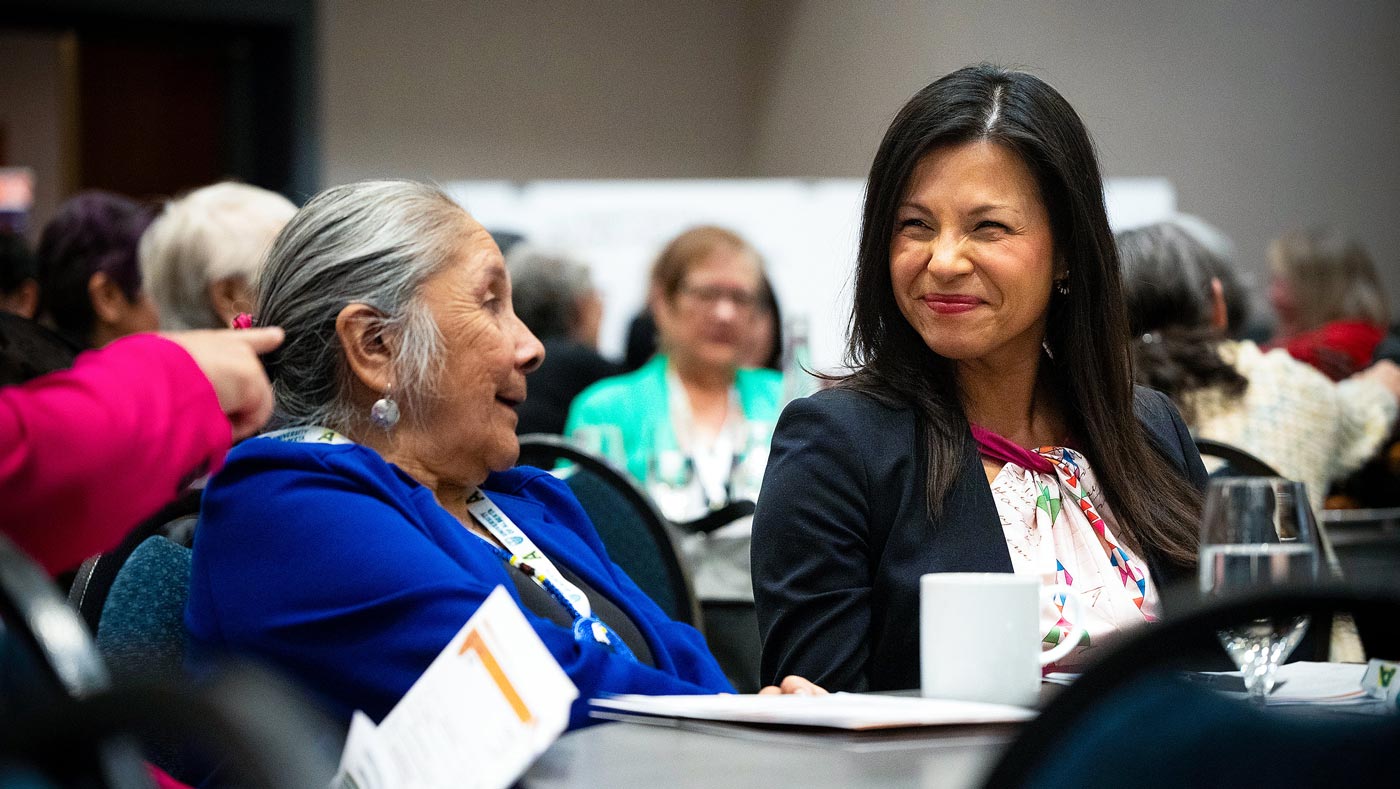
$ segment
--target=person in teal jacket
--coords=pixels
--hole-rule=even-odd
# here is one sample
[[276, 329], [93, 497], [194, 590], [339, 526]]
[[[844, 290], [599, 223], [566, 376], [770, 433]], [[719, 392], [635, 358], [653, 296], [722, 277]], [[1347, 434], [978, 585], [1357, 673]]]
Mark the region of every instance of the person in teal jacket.
[[[637, 371], [596, 382], [573, 401], [565, 433], [622, 465], [650, 493], [665, 517], [678, 524], [693, 521], [734, 501], [756, 501], [773, 426], [782, 407], [782, 377], [775, 371], [740, 367], [762, 296], [762, 266], [756, 251], [739, 236], [723, 228], [707, 226], [687, 230], [668, 244], [652, 269], [649, 301], [657, 324], [660, 352]], [[735, 686], [746, 691], [757, 687], [758, 638], [749, 565], [751, 518], [745, 516], [708, 533], [677, 533], [678, 543], [691, 568], [711, 647]]]

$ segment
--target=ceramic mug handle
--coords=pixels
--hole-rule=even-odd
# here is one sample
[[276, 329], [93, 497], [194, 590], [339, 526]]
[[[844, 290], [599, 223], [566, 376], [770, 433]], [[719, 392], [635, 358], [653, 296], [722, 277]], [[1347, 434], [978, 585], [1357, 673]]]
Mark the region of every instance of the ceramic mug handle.
[[1069, 621], [1073, 624], [1070, 633], [1051, 649], [1040, 652], [1039, 661], [1042, 667], [1065, 657], [1082, 639], [1087, 632], [1083, 624], [1083, 616], [1082, 605], [1077, 595], [1066, 585], [1060, 584], [1041, 588], [1042, 594], [1061, 595], [1065, 598]]

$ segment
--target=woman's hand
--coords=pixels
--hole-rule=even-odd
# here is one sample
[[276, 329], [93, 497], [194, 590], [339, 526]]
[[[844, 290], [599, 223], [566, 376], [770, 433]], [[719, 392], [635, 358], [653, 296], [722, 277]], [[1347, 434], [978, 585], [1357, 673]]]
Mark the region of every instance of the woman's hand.
[[280, 327], [263, 327], [243, 330], [200, 330], [165, 333], [160, 335], [184, 348], [213, 386], [221, 408], [229, 420], [235, 442], [252, 435], [268, 421], [272, 414], [273, 398], [271, 386], [258, 356], [276, 349], [283, 342], [284, 334]]
[[1389, 390], [1396, 398], [1400, 400], [1400, 366], [1389, 360], [1384, 359], [1374, 363], [1369, 367], [1357, 373], [1353, 377], [1359, 379], [1367, 379], [1380, 384]]
[[759, 691], [759, 695], [828, 695], [828, 691], [804, 678], [790, 674], [782, 680], [780, 684], [775, 686], [771, 685], [763, 688]]

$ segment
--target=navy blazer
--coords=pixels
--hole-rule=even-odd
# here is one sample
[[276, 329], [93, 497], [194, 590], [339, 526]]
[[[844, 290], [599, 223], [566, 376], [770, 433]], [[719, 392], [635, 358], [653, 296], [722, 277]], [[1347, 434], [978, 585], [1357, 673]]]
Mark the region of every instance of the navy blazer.
[[[945, 500], [938, 523], [929, 523], [914, 411], [887, 405], [852, 390], [832, 389], [789, 404], [779, 420], [753, 526], [752, 561], [755, 600], [763, 644], [761, 677], [766, 683], [794, 673], [832, 690], [861, 691], [919, 688], [919, 579], [930, 572], [1013, 572], [993, 497], [974, 441], [969, 434], [962, 472]], [[1158, 391], [1137, 388], [1134, 410], [1155, 446], [1196, 488], [1205, 489], [1207, 476], [1191, 436], [1171, 402]], [[1181, 578], [1189, 570], [1150, 553], [1144, 558], [1158, 587]]]

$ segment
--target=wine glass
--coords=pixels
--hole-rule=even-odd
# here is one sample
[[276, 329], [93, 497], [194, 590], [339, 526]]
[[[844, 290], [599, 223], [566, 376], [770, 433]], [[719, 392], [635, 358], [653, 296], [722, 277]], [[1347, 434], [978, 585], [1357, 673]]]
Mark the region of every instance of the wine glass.
[[692, 458], [678, 444], [673, 434], [656, 429], [651, 436], [652, 451], [647, 458], [645, 488], [665, 518], [674, 522], [683, 522], [694, 518], [703, 513], [704, 505]]
[[[1200, 588], [1203, 594], [1225, 596], [1275, 587], [1310, 584], [1317, 578], [1319, 559], [1316, 527], [1303, 483], [1278, 478], [1260, 477], [1232, 477], [1212, 480], [1205, 502], [1200, 549]], [[1302, 639], [1310, 622], [1307, 616], [1264, 617], [1218, 632], [1220, 641], [1242, 673], [1250, 699], [1262, 704], [1274, 686], [1277, 669]]]
[[746, 420], [736, 436], [734, 461], [730, 475], [731, 499], [757, 502], [768, 460], [773, 428], [773, 422], [758, 420]]
[[571, 434], [570, 439], [576, 446], [594, 455], [602, 458], [617, 469], [625, 471], [627, 466], [627, 456], [620, 427], [613, 424], [580, 425]]

